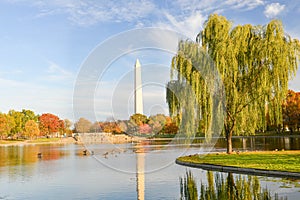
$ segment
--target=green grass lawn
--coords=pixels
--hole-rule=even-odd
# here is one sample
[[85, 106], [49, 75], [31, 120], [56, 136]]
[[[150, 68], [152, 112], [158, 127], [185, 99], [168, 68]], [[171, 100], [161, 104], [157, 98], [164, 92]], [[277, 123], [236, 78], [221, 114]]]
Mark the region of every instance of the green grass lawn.
[[293, 172], [300, 172], [300, 151], [276, 151], [278, 152], [272, 151], [273, 152], [267, 151], [269, 152], [248, 152], [237, 154], [228, 154], [224, 153], [203, 155], [196, 155], [181, 157], [177, 159], [181, 161], [203, 164], [210, 164], [228, 166], [232, 166], [246, 168], [251, 168], [269, 170], [273, 170]]
[[23, 142], [25, 140], [21, 139], [18, 139], [14, 140], [0, 140], [0, 144], [12, 144], [20, 142]]
[[30, 140], [19, 139], [15, 140], [0, 140], [0, 144], [15, 144], [19, 142], [34, 143], [43, 143], [52, 142], [56, 142], [60, 140], [60, 138], [36, 138], [38, 139]]

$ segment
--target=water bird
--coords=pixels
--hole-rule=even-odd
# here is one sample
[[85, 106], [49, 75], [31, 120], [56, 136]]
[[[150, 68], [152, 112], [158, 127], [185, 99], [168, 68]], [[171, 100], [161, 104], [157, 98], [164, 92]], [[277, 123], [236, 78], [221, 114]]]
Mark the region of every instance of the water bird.
[[108, 152], [106, 152], [102, 155], [106, 158], [107, 158]]
[[42, 158], [42, 153], [40, 151], [37, 155], [38, 158]]

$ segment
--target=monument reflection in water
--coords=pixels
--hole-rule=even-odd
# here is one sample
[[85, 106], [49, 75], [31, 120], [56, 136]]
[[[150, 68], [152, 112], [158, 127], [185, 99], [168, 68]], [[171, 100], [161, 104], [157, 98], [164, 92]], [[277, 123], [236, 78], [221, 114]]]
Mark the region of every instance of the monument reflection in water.
[[136, 171], [137, 189], [137, 199], [140, 200], [144, 200], [145, 198], [145, 172], [144, 174], [145, 166], [145, 152], [142, 151], [144, 150], [140, 150], [140, 152], [137, 152], [136, 155], [137, 162]]

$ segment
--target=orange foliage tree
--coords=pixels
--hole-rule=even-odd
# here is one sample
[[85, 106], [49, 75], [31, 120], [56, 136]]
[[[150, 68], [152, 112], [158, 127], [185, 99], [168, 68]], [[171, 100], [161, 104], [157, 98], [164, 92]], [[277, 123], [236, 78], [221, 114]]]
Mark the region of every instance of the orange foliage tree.
[[284, 103], [283, 104], [283, 119], [284, 127], [288, 127], [291, 132], [298, 130], [299, 130], [300, 122], [300, 92], [295, 92], [289, 89], [287, 97]]
[[99, 125], [100, 127], [103, 132], [112, 133], [119, 134], [123, 132], [121, 128], [120, 128], [118, 124], [120, 122], [99, 122]]

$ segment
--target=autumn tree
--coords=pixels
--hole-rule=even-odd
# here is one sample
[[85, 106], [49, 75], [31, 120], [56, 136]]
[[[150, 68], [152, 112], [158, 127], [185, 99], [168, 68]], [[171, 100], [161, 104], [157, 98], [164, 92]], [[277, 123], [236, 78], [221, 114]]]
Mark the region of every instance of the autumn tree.
[[150, 119], [148, 123], [150, 126], [152, 130], [153, 134], [160, 134], [162, 131], [165, 125], [165, 123], [162, 124], [158, 121], [151, 119]]
[[21, 135], [24, 129], [23, 118], [24, 114], [21, 112], [13, 110], [11, 110], [8, 112], [8, 116], [9, 115], [13, 118], [15, 122], [15, 126], [13, 127], [11, 131], [13, 135], [18, 136], [16, 137], [21, 136]]
[[15, 125], [14, 119], [9, 115], [1, 113], [0, 114], [0, 138], [3, 139], [10, 135], [11, 131], [11, 130]]
[[154, 134], [158, 134], [161, 133], [165, 125], [167, 120], [165, 115], [161, 114], [157, 114], [157, 115], [150, 116], [148, 122], [148, 123], [151, 127]]
[[53, 114], [47, 113], [46, 114], [42, 114], [39, 118], [39, 125], [40, 131], [43, 136], [50, 135], [56, 133], [58, 133], [60, 126], [61, 125], [59, 117]]
[[58, 126], [58, 131], [61, 136], [65, 134], [66, 133], [66, 129], [64, 120], [61, 120], [60, 118]]
[[112, 132], [111, 122], [106, 121], [104, 122], [98, 122], [100, 128], [103, 132], [110, 133]]
[[127, 123], [127, 134], [132, 135], [141, 134], [140, 132], [140, 128], [144, 129], [143, 130], [143, 133], [148, 131], [148, 127], [144, 127], [145, 124], [147, 124], [148, 120], [147, 116], [146, 116], [142, 114], [138, 113], [139, 114], [135, 114], [131, 115], [129, 121]]
[[7, 126], [7, 120], [5, 114], [0, 113], [0, 135], [1, 139], [5, 139], [3, 138], [6, 137], [8, 135]]
[[298, 129], [300, 125], [300, 92], [295, 92], [291, 90], [289, 90], [285, 101], [284, 102], [282, 106], [283, 108], [283, 121], [284, 127], [288, 127], [291, 132], [298, 130]]
[[158, 115], [153, 115], [149, 117], [148, 123], [150, 126], [152, 130], [153, 134], [157, 134], [161, 133], [162, 130], [166, 123], [166, 116], [162, 114], [156, 114]]
[[84, 118], [80, 118], [75, 124], [75, 126], [76, 132], [81, 133], [86, 133], [90, 131], [92, 124], [90, 121]]
[[23, 128], [24, 128], [27, 121], [32, 120], [36, 122], [38, 122], [38, 118], [39, 116], [37, 115], [31, 110], [22, 109], [22, 112], [21, 112], [23, 115], [22, 120]]
[[127, 125], [128, 121], [124, 120], [119, 120], [117, 123], [118, 128], [119, 128], [121, 133], [126, 133], [128, 129]]
[[25, 127], [24, 134], [25, 136], [30, 138], [32, 140], [33, 138], [38, 136], [40, 132], [38, 124], [33, 120], [29, 120], [25, 123]]
[[148, 122], [152, 130], [152, 134], [174, 134], [178, 133], [178, 127], [175, 122], [173, 122], [171, 118], [168, 116], [163, 115], [165, 114], [155, 114], [157, 115], [150, 116]]
[[175, 122], [169, 122], [171, 123], [166, 123], [163, 129], [163, 133], [166, 134], [174, 134], [178, 133], [179, 128], [178, 127]]
[[127, 128], [127, 124], [123, 121], [119, 120], [121, 121], [115, 121], [109, 120], [111, 121], [99, 122], [98, 123], [98, 131], [102, 131], [107, 133], [120, 134], [124, 132], [126, 132]]
[[147, 116], [137, 113], [139, 114], [134, 114], [131, 116], [130, 117], [130, 122], [131, 122], [137, 125], [141, 125], [147, 123], [148, 119]]
[[10, 110], [8, 113], [9, 116], [13, 117], [13, 118], [15, 122], [15, 126], [12, 128], [11, 133], [13, 136], [18, 137], [22, 135], [25, 129], [25, 125], [27, 121], [32, 120], [36, 122], [38, 122], [38, 117], [33, 111], [24, 109], [21, 111]]
[[[195, 94], [193, 100], [191, 96], [186, 95], [186, 104], [180, 102], [169, 93], [167, 96], [170, 112], [175, 116], [179, 113], [177, 111], [183, 108], [192, 114], [198, 114], [201, 125], [205, 129], [211, 126], [213, 109], [212, 108], [214, 99], [207, 92], [214, 85], [208, 84], [209, 80], [205, 79], [206, 74], [203, 74], [196, 68], [203, 64], [203, 58], [199, 52], [202, 51], [206, 52], [213, 61], [215, 66], [218, 70], [220, 78], [223, 83], [225, 92], [225, 104], [226, 112], [224, 120], [224, 131], [227, 141], [227, 153], [232, 153], [232, 137], [233, 135], [254, 133], [256, 129], [266, 129], [266, 115], [269, 113], [269, 119], [275, 124], [280, 124], [282, 121], [281, 105], [287, 93], [289, 80], [295, 73], [297, 69], [297, 62], [300, 44], [298, 40], [294, 40], [285, 33], [281, 22], [277, 20], [273, 20], [265, 26], [242, 25], [232, 26], [232, 22], [221, 16], [214, 14], [209, 17], [204, 26], [204, 28], [197, 37], [197, 41], [200, 46], [188, 41], [181, 41], [179, 44], [178, 53], [173, 59], [171, 77], [175, 70], [181, 77], [175, 79], [180, 87], [185, 84], [190, 85]], [[199, 105], [197, 108], [193, 109], [187, 104]], [[182, 123], [189, 123], [193, 125], [194, 122], [190, 120]]]

